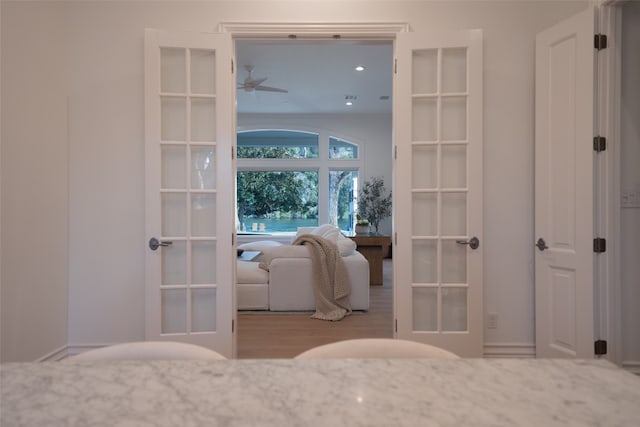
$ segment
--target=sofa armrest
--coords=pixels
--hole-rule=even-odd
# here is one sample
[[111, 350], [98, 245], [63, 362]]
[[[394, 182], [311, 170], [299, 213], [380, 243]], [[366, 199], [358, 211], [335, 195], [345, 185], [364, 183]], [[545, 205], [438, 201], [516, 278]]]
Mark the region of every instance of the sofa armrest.
[[309, 247], [302, 245], [285, 245], [281, 246], [273, 247], [267, 249], [263, 249], [261, 261], [267, 263], [265, 264], [270, 264], [272, 260], [280, 258], [310, 258], [310, 251]]

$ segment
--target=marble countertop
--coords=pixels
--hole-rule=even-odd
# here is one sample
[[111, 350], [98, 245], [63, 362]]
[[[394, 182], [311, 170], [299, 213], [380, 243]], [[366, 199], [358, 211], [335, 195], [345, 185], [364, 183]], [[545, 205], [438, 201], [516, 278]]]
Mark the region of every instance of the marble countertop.
[[0, 366], [0, 423], [1, 427], [20, 426], [368, 426], [640, 426], [640, 379], [606, 361], [532, 359], [390, 360], [306, 360], [278, 359], [272, 360], [185, 361], [145, 361], [8, 363]]

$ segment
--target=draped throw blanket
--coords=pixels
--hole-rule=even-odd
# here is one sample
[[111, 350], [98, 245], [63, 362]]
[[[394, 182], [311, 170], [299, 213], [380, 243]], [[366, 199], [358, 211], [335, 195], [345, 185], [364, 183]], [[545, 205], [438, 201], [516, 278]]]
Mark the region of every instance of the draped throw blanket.
[[346, 267], [336, 245], [328, 240], [316, 235], [304, 234], [295, 239], [292, 245], [307, 245], [310, 250], [312, 264], [313, 280], [312, 279], [316, 304], [316, 312], [310, 317], [323, 320], [337, 321], [352, 313], [349, 296], [351, 288]]

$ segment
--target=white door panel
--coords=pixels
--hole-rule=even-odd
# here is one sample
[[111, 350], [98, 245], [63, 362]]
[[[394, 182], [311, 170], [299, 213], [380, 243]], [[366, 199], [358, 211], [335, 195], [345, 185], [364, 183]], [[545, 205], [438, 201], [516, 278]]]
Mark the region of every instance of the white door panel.
[[481, 356], [483, 345], [482, 256], [482, 34], [479, 30], [431, 34], [399, 33], [396, 40], [397, 67], [394, 82], [394, 127], [397, 156], [394, 166], [394, 230], [398, 239], [394, 251], [394, 287], [398, 337], [424, 342], [444, 348], [463, 356]]
[[594, 284], [593, 241], [594, 234], [593, 199], [593, 166], [594, 50], [593, 44], [594, 24], [593, 8], [589, 9], [539, 34], [536, 43], [535, 226], [536, 239], [540, 239], [536, 254], [536, 357], [593, 357], [593, 288]]
[[145, 35], [145, 80], [146, 230], [147, 242], [154, 238], [166, 244], [155, 249], [146, 247], [146, 316], [145, 327], [147, 340], [172, 340], [188, 342], [209, 347], [229, 357], [233, 356], [233, 337], [232, 333], [234, 266], [232, 247], [233, 217], [233, 171], [231, 152], [233, 142], [231, 52], [231, 42], [229, 34], [197, 34], [146, 30]]

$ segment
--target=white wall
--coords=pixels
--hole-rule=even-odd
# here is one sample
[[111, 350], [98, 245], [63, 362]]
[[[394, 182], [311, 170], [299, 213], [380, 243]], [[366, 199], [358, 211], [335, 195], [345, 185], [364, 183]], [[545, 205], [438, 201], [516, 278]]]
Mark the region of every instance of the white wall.
[[[640, 56], [637, 51], [640, 44], [640, 2], [628, 2], [623, 6], [622, 61], [621, 143], [621, 191], [626, 192], [640, 192], [640, 169], [638, 165], [640, 158], [640, 83], [638, 77], [640, 73]], [[622, 321], [622, 336], [623, 340], [622, 357], [624, 364], [640, 369], [640, 334], [637, 329], [640, 324], [640, 311], [637, 306], [640, 301], [640, 265], [638, 261], [640, 257], [640, 207], [621, 207], [621, 253]]]
[[63, 22], [64, 10], [60, 5], [24, 3], [20, 5], [2, 2], [2, 135], [1, 196], [2, 200], [1, 307], [1, 361], [35, 360], [67, 345], [68, 285], [68, 173], [66, 55]]
[[[55, 153], [56, 167], [41, 164], [56, 171], [51, 182], [44, 180], [48, 173], [38, 170], [39, 190], [54, 202], [51, 211], [69, 213], [69, 344], [74, 345], [143, 339], [144, 283], [143, 31], [145, 27], [212, 32], [220, 22], [408, 22], [414, 31], [480, 28], [484, 30], [484, 83], [485, 259], [485, 309], [499, 314], [498, 329], [487, 331], [485, 338], [494, 354], [523, 346], [529, 352], [534, 344], [532, 261], [533, 257], [533, 99], [534, 39], [536, 32], [586, 7], [586, 2], [509, 2], [349, 1], [133, 2], [70, 2], [59, 8], [43, 3], [2, 4], [3, 51], [27, 51], [31, 54], [10, 65], [3, 59], [3, 83], [7, 73], [14, 77], [14, 90], [8, 94], [3, 91], [2, 121], [10, 117], [18, 121], [11, 133], [28, 133], [26, 140], [11, 142], [23, 155], [14, 157], [11, 174], [5, 172], [6, 155], [3, 151], [2, 183], [32, 166], [36, 149]], [[19, 230], [22, 238], [34, 241], [43, 229], [53, 224], [59, 234], [64, 234], [63, 221], [50, 222], [48, 218], [29, 218], [30, 207], [14, 208], [21, 213], [8, 218], [3, 186], [3, 251], [7, 243], [17, 241], [18, 231], [11, 240], [4, 235], [7, 228]], [[41, 105], [52, 106], [67, 83], [70, 103], [69, 120], [68, 160], [57, 158], [67, 150], [66, 138], [42, 127], [43, 120], [58, 132], [66, 120], [57, 110], [42, 118]], [[54, 257], [21, 257], [19, 261], [29, 271], [50, 272], [52, 266], [67, 265], [57, 252]], [[21, 317], [3, 314], [3, 323], [10, 322], [13, 329], [6, 341], [14, 343], [37, 335], [35, 330], [20, 323]], [[57, 83], [56, 87], [35, 88], [22, 66], [26, 60], [33, 70], [51, 70]], [[66, 304], [59, 301], [65, 290], [56, 288], [57, 298], [36, 303], [39, 310], [54, 303], [57, 310], [66, 310]], [[66, 80], [55, 75], [57, 58], [66, 53], [69, 69]], [[50, 284], [44, 274], [33, 279], [38, 288], [27, 292], [33, 300]], [[41, 35], [42, 45], [26, 44], [16, 35], [33, 31]], [[69, 171], [68, 203], [65, 189], [56, 178], [67, 166]], [[27, 184], [13, 180], [9, 192], [17, 199]], [[12, 294], [5, 305], [17, 303]], [[3, 252], [3, 284], [5, 256]]]
[[[287, 115], [243, 114], [238, 117], [238, 130], [259, 129], [268, 129], [275, 125], [282, 129], [305, 130], [315, 130], [329, 136], [338, 137], [358, 144], [361, 149], [364, 165], [361, 171], [361, 180], [366, 180], [374, 176], [382, 176], [389, 192], [392, 187], [392, 114], [345, 114]], [[380, 223], [380, 233], [391, 234], [391, 217]]]

